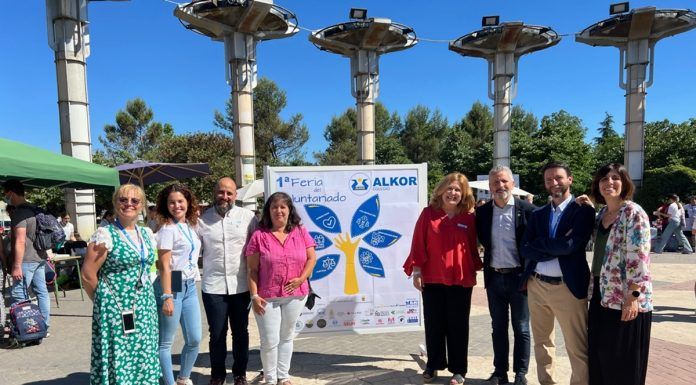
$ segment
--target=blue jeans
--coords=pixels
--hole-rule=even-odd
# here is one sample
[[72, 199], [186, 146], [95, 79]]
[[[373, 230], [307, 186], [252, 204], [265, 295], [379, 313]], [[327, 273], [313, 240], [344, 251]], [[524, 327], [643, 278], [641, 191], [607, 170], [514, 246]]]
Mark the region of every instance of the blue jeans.
[[683, 248], [683, 251], [691, 253], [693, 251], [687, 239], [682, 230], [682, 227], [679, 220], [675, 220], [669, 219], [668, 224], [662, 233], [659, 243], [655, 246], [654, 251], [659, 253], [663, 251], [664, 247], [666, 246], [670, 239], [672, 234], [675, 234], [679, 245]]
[[509, 351], [508, 324], [510, 317], [512, 321], [512, 327], [514, 335], [513, 360], [513, 372], [518, 373], [527, 373], [530, 359], [530, 333], [528, 304], [526, 295], [518, 290], [520, 281], [520, 274], [514, 273], [502, 274], [491, 270], [486, 290], [489, 309], [492, 320], [492, 335], [494, 354], [494, 365], [496, 374], [505, 377], [509, 369]]
[[12, 303], [27, 300], [28, 300], [28, 293], [25, 288], [31, 287], [36, 295], [40, 311], [45, 320], [46, 326], [50, 326], [50, 299], [45, 279], [45, 269], [46, 262], [22, 262], [23, 281], [14, 281], [11, 290]]
[[159, 277], [153, 282], [157, 301], [160, 334], [159, 341], [159, 357], [165, 385], [174, 385], [175, 381], [172, 366], [171, 349], [178, 325], [181, 324], [184, 343], [180, 358], [180, 366], [179, 377], [189, 378], [198, 355], [202, 331], [200, 310], [197, 290], [195, 281], [191, 278], [182, 282], [183, 291], [173, 294], [174, 311], [172, 316], [165, 316], [162, 312], [163, 301], [161, 299], [162, 291]]

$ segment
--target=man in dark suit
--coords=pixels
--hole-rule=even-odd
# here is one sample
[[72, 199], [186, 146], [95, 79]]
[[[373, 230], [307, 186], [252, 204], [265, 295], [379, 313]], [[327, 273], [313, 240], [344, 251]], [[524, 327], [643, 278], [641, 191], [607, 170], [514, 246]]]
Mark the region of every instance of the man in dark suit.
[[519, 252], [528, 219], [535, 206], [523, 200], [513, 197], [514, 181], [511, 169], [504, 166], [495, 166], [489, 173], [489, 187], [493, 199], [476, 209], [476, 225], [479, 242], [484, 248], [484, 278], [489, 310], [492, 320], [492, 335], [494, 355], [494, 371], [486, 383], [490, 385], [508, 384], [509, 342], [508, 336], [509, 318], [511, 318], [514, 335], [513, 362], [513, 370], [515, 374], [514, 385], [527, 385], [526, 377], [528, 371], [530, 351], [529, 313], [526, 294], [520, 290], [524, 261]]
[[550, 203], [533, 212], [526, 229], [521, 252], [526, 261], [525, 275], [527, 279], [528, 298], [538, 378], [541, 385], [557, 384], [553, 379], [555, 348], [553, 339], [554, 331], [554, 321], [557, 319], [562, 331], [572, 371], [570, 385], [588, 385], [587, 346], [587, 297], [590, 274], [586, 259], [585, 248], [593, 230], [595, 214], [593, 207], [577, 204], [570, 192], [573, 177], [567, 165], [559, 162], [550, 162], [542, 168], [545, 186], [552, 199]]

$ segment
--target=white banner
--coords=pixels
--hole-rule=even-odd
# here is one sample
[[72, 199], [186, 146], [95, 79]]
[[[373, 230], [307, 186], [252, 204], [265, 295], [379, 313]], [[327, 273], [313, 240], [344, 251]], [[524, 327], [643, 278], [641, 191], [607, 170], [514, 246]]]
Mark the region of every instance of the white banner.
[[311, 311], [305, 309], [296, 325], [297, 331], [316, 332], [417, 326], [421, 325], [420, 296], [404, 273], [402, 265], [410, 250], [413, 229], [421, 210], [427, 203], [427, 164], [414, 165], [277, 167], [266, 167], [264, 173], [267, 194], [282, 190], [290, 195], [303, 222], [317, 243], [317, 263], [311, 278], [312, 289], [321, 297]]

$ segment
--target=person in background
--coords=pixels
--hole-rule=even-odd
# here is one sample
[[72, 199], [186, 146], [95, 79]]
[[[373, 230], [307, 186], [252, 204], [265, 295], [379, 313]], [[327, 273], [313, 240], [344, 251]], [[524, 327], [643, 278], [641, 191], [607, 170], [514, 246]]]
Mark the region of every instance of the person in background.
[[533, 204], [534, 195], [532, 194], [527, 194], [525, 198], [528, 203]]
[[[196, 282], [201, 280], [197, 264], [201, 249], [201, 242], [196, 232], [198, 220], [197, 200], [189, 188], [181, 184], [172, 184], [163, 189], [158, 195], [156, 209], [158, 217], [162, 219], [162, 224], [156, 236], [158, 245], [158, 276], [155, 281], [154, 286], [159, 312], [159, 358], [165, 385], [193, 385], [190, 376], [198, 354], [201, 337], [201, 317]], [[173, 372], [171, 351], [175, 334], [180, 323], [184, 342], [180, 357], [180, 370], [175, 383]], [[172, 274], [178, 275], [181, 286], [175, 291], [172, 285]]]
[[151, 229], [137, 225], [139, 215], [145, 202], [145, 193], [138, 185], [126, 184], [119, 187], [113, 195], [112, 201], [116, 214], [114, 224], [98, 228], [88, 242], [88, 250], [83, 262], [82, 273], [84, 290], [93, 301], [90, 385], [158, 385], [161, 372], [158, 355], [158, 336], [157, 311], [152, 282], [149, 278], [149, 267], [156, 259], [156, 241]]
[[71, 217], [67, 212], [62, 214], [60, 223], [62, 228], [65, 235], [66, 242], [72, 242], [77, 241], [74, 234], [75, 232], [73, 224], [70, 221]]
[[290, 385], [289, 372], [293, 348], [295, 324], [303, 309], [309, 293], [308, 280], [316, 263], [315, 242], [305, 227], [301, 225], [301, 220], [293, 204], [290, 196], [282, 192], [276, 192], [271, 195], [265, 203], [259, 228], [253, 233], [246, 249], [249, 288], [255, 317], [259, 329], [261, 358], [263, 366], [264, 379], [268, 384]]
[[423, 374], [423, 381], [430, 384], [437, 376], [437, 371], [447, 368], [452, 374], [449, 385], [464, 384], [468, 366], [469, 319], [473, 287], [476, 283], [476, 271], [483, 267], [477, 248], [475, 216], [473, 212], [475, 200], [466, 176], [460, 173], [451, 173], [444, 177], [433, 190], [429, 204], [421, 213], [415, 226], [410, 253], [403, 266], [406, 274], [412, 277], [414, 287], [422, 292], [425, 327], [426, 346], [428, 359]]
[[160, 224], [157, 218], [158, 215], [157, 210], [155, 205], [151, 205], [149, 206], [148, 207], [147, 214], [147, 218], [146, 225], [154, 232], [152, 233], [156, 233], [159, 229]]
[[4, 198], [7, 204], [15, 207], [11, 217], [12, 260], [11, 273], [13, 280], [13, 284], [11, 288], [11, 295], [13, 303], [28, 300], [28, 287], [32, 288], [38, 299], [38, 305], [48, 328], [50, 324], [50, 299], [45, 278], [45, 267], [48, 256], [46, 251], [36, 249], [34, 245], [34, 239], [36, 232], [36, 219], [37, 209], [26, 201], [24, 185], [18, 180], [11, 179], [4, 182]]
[[493, 360], [494, 371], [485, 384], [490, 385], [508, 384], [509, 356], [508, 328], [511, 320], [514, 337], [513, 359], [514, 385], [527, 385], [526, 375], [529, 367], [530, 347], [529, 312], [526, 293], [520, 291], [524, 260], [520, 255], [519, 250], [528, 220], [535, 207], [525, 200], [515, 198], [512, 194], [515, 185], [512, 172], [507, 166], [496, 166], [489, 171], [489, 187], [493, 200], [476, 209], [476, 227], [479, 242], [484, 248], [484, 279], [489, 311], [492, 322], [492, 337], [494, 356]]
[[667, 195], [669, 203], [667, 210], [667, 225], [662, 234], [658, 243], [654, 248], [654, 252], [657, 254], [661, 254], [673, 234], [676, 236], [679, 245], [682, 249], [682, 254], [688, 254], [694, 252], [682, 230], [683, 226], [683, 219], [684, 215], [683, 208], [679, 202], [679, 198], [676, 194], [672, 193]]
[[476, 201], [475, 207], [480, 207], [487, 203], [486, 199], [480, 199]]
[[626, 168], [617, 162], [601, 167], [594, 177], [591, 187], [591, 194], [595, 203], [605, 204], [597, 216], [596, 243], [592, 265], [593, 282], [590, 299], [588, 327], [589, 385], [644, 385], [647, 371], [652, 313], [652, 283], [650, 271], [650, 225], [648, 216], [639, 205], [631, 201], [634, 186]]
[[685, 225], [683, 229], [684, 234], [687, 238], [692, 249], [692, 250], [696, 250], [696, 245], [694, 236], [692, 232], [692, 229], [694, 225], [694, 218], [696, 218], [696, 195], [689, 197], [689, 204], [684, 205], [685, 221]]
[[232, 332], [232, 350], [233, 360], [232, 372], [235, 385], [247, 385], [246, 373], [249, 355], [249, 342], [248, 325], [250, 298], [247, 280], [247, 265], [242, 253], [247, 240], [256, 227], [257, 222], [252, 211], [234, 205], [237, 194], [236, 184], [231, 178], [225, 177], [218, 180], [214, 188], [214, 205], [206, 210], [199, 219], [198, 232], [202, 245], [203, 275], [201, 285], [203, 302], [209, 327], [210, 339], [209, 343], [211, 374], [209, 385], [225, 385], [228, 329], [228, 324]]
[[100, 222], [99, 227], [107, 227], [112, 224], [114, 223], [114, 215], [113, 211], [109, 210], [105, 211]]

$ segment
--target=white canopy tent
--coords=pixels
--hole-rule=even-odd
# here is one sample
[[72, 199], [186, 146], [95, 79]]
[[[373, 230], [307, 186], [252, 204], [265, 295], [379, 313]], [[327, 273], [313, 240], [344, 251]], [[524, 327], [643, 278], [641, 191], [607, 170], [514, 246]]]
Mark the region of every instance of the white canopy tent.
[[[487, 180], [484, 180], [480, 181], [469, 181], [469, 184], [472, 189], [485, 190], [489, 191], [489, 181]], [[522, 196], [530, 195], [532, 194], [528, 192], [519, 188], [515, 187], [512, 192], [513, 195]]]

